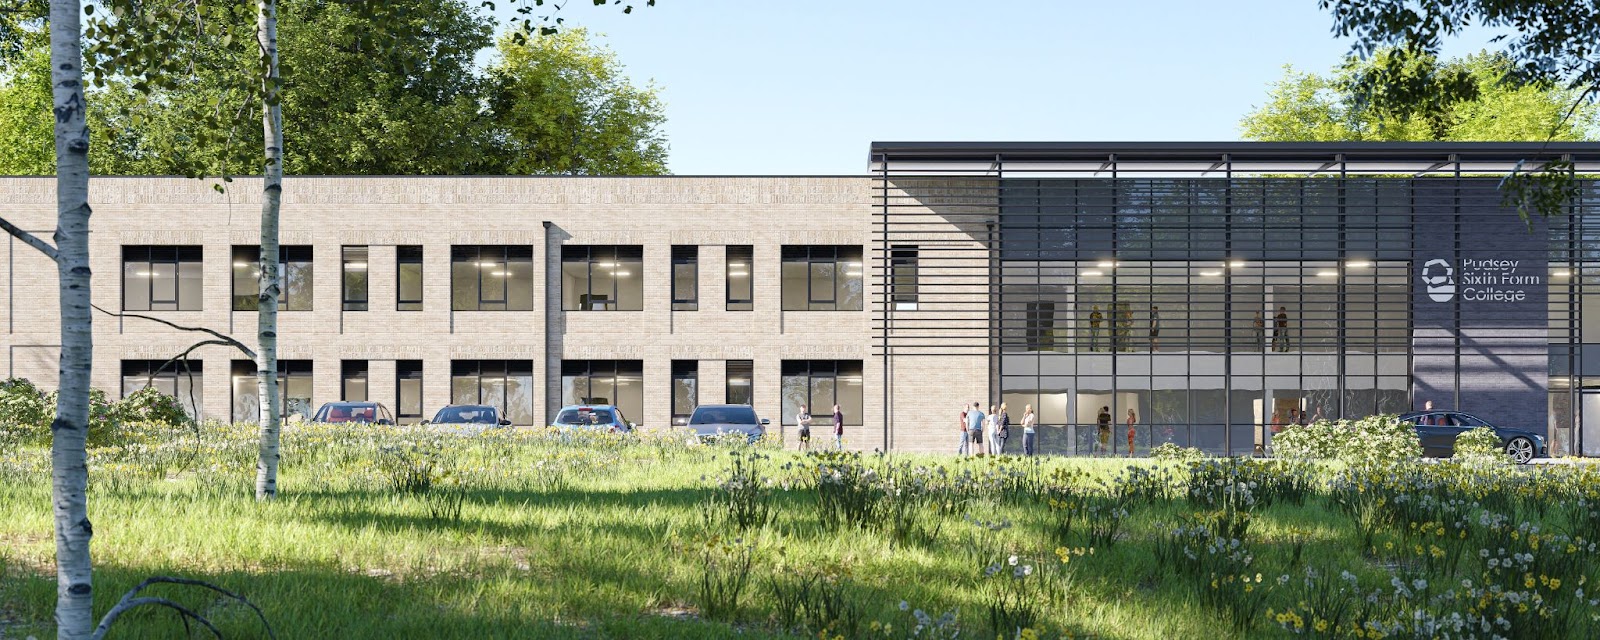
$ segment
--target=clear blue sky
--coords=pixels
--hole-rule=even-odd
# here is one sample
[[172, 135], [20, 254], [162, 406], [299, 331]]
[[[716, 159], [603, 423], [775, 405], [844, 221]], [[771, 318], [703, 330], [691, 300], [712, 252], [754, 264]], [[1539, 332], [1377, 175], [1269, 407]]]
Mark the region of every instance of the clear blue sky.
[[[659, 0], [654, 8], [636, 0], [633, 14], [572, 0], [562, 13], [568, 24], [601, 32], [635, 81], [656, 80], [666, 100], [670, 171], [679, 174], [858, 174], [865, 171], [869, 143], [874, 140], [1099, 140], [1237, 140], [1239, 118], [1260, 102], [1286, 62], [1302, 70], [1326, 71], [1348, 51], [1349, 42], [1333, 39], [1330, 18], [1313, 0], [1125, 0], [1117, 3], [1080, 0]], [[1485, 47], [1486, 37], [1475, 37], [1445, 51], [1455, 56]]]

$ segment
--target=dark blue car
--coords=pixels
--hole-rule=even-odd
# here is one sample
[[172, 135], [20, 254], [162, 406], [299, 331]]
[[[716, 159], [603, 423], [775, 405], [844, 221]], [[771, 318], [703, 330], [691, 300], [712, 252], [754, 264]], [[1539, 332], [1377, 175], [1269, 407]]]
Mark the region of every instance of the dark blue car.
[[1465, 431], [1484, 426], [1492, 428], [1500, 439], [1502, 447], [1511, 459], [1518, 464], [1525, 464], [1535, 458], [1548, 456], [1547, 444], [1543, 436], [1528, 430], [1495, 426], [1473, 415], [1457, 411], [1424, 411], [1403, 414], [1399, 416], [1400, 421], [1414, 423], [1425, 456], [1445, 458], [1453, 456], [1456, 437]]

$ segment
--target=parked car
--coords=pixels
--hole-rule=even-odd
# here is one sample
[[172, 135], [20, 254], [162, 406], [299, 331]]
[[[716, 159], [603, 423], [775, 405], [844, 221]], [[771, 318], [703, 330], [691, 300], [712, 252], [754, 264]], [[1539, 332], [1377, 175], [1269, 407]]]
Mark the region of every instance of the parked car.
[[1485, 426], [1492, 428], [1500, 439], [1501, 445], [1515, 463], [1524, 464], [1537, 457], [1548, 457], [1547, 443], [1543, 436], [1528, 430], [1495, 426], [1473, 415], [1457, 411], [1425, 411], [1402, 414], [1398, 419], [1414, 424], [1420, 440], [1424, 455], [1432, 457], [1449, 457], [1453, 455], [1456, 438], [1459, 434], [1472, 429]]
[[743, 434], [753, 444], [765, 435], [766, 426], [771, 422], [767, 419], [759, 418], [751, 405], [701, 405], [696, 407], [690, 416], [686, 427], [702, 441], [712, 440], [734, 434]]
[[615, 433], [631, 433], [637, 425], [626, 420], [620, 410], [612, 405], [570, 405], [561, 408], [550, 427], [563, 430], [582, 430], [605, 431]]
[[395, 424], [394, 418], [387, 407], [380, 403], [370, 402], [332, 402], [323, 404], [313, 416], [312, 422], [325, 423], [361, 423], [385, 425]]
[[511, 422], [500, 417], [496, 407], [484, 405], [449, 405], [438, 410], [432, 419], [424, 421], [422, 425], [431, 425], [459, 433], [478, 433], [488, 429], [509, 426]]

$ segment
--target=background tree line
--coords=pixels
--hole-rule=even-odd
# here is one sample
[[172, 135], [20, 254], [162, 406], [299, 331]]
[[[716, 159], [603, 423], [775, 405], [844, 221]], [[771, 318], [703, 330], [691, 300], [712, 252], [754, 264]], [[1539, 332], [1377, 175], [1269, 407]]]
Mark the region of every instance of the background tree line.
[[[389, 3], [390, 16], [381, 32], [349, 2], [294, 0], [281, 4], [280, 46], [286, 84], [280, 100], [284, 116], [284, 172], [294, 175], [665, 174], [667, 149], [664, 108], [657, 86], [631, 82], [613, 51], [592, 42], [584, 29], [494, 38], [494, 23], [477, 4], [456, 0], [401, 0]], [[252, 117], [261, 105], [247, 106], [260, 81], [247, 51], [232, 44], [253, 40], [253, 23], [235, 19], [230, 26], [182, 44], [185, 72], [158, 87], [135, 75], [93, 75], [87, 91], [91, 168], [98, 175], [253, 175], [259, 172], [263, 133]], [[21, 33], [20, 45], [0, 57], [0, 175], [54, 175], [48, 34], [37, 28]], [[481, 68], [476, 61], [486, 49], [493, 53]]]

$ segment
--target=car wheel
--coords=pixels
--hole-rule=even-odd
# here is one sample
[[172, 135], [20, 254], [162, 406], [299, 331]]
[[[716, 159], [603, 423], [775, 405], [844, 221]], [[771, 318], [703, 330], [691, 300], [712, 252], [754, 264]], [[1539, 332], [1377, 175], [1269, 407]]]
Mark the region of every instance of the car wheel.
[[1534, 458], [1535, 454], [1533, 443], [1529, 439], [1522, 437], [1517, 437], [1509, 441], [1506, 446], [1506, 452], [1513, 462], [1520, 464], [1526, 464]]

